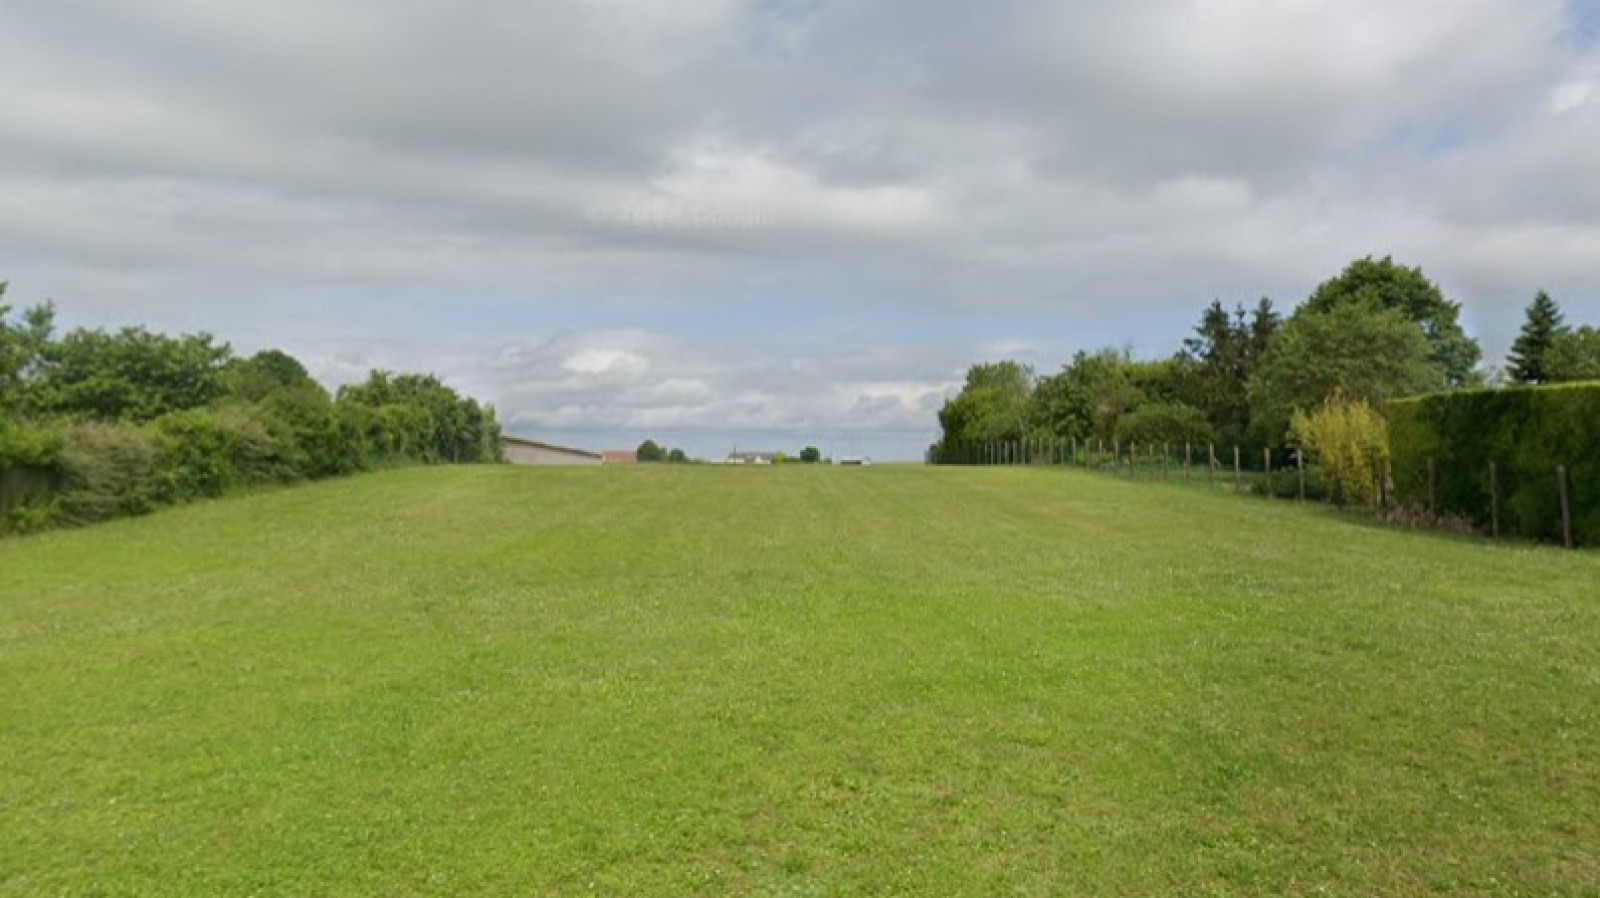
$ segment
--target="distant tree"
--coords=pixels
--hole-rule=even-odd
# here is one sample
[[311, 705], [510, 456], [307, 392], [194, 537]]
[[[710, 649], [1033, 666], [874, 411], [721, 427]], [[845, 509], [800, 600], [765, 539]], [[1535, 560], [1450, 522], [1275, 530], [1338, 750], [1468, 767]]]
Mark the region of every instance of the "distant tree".
[[660, 462], [666, 459], [666, 451], [652, 440], [647, 439], [637, 447], [636, 455], [639, 462]]
[[172, 337], [137, 328], [126, 328], [117, 332], [77, 329], [43, 346], [27, 392], [27, 406], [35, 414], [101, 418], [146, 422], [172, 412], [204, 407], [225, 394], [224, 370], [231, 357], [231, 349], [205, 334]]
[[1553, 383], [1592, 380], [1600, 380], [1600, 329], [1589, 326], [1584, 326], [1557, 335], [1544, 359], [1547, 381]]
[[1257, 367], [1266, 354], [1283, 322], [1269, 298], [1262, 298], [1254, 309], [1248, 313], [1241, 304], [1230, 314], [1219, 301], [1214, 301], [1203, 313], [1194, 336], [1185, 340], [1178, 357], [1187, 376], [1178, 391], [1178, 397], [1202, 410], [1216, 432], [1216, 436], [1226, 442], [1238, 442], [1244, 439], [1251, 423], [1251, 409], [1247, 393], [1249, 383]]
[[673, 448], [668, 452], [666, 460], [670, 463], [680, 464], [687, 463], [688, 459], [687, 454], [680, 448]]
[[960, 393], [945, 403], [939, 414], [944, 443], [948, 445], [959, 442], [970, 443], [1020, 439], [1028, 433], [1029, 412], [1034, 380], [1032, 369], [1013, 360], [975, 365], [968, 372], [966, 381]]
[[1379, 261], [1368, 257], [1351, 263], [1340, 275], [1320, 285], [1301, 309], [1308, 312], [1327, 313], [1348, 305], [1364, 304], [1397, 311], [1417, 326], [1429, 344], [1431, 361], [1443, 372], [1445, 387], [1459, 387], [1478, 383], [1476, 367], [1481, 358], [1481, 349], [1476, 341], [1467, 336], [1459, 322], [1460, 305], [1448, 300], [1437, 286], [1418, 269], [1397, 265], [1389, 256]]
[[1074, 362], [1064, 366], [1061, 371], [1040, 378], [1030, 399], [1030, 421], [1034, 427], [1064, 439], [1085, 439], [1094, 431], [1093, 398], [1080, 382], [1080, 373], [1075, 370], [1077, 361], [1085, 355], [1080, 352]]
[[1116, 436], [1119, 441], [1143, 445], [1166, 444], [1180, 445], [1187, 443], [1202, 445], [1216, 441], [1215, 432], [1205, 413], [1195, 407], [1179, 403], [1143, 403], [1118, 421]]
[[802, 463], [811, 464], [815, 464], [820, 462], [822, 458], [822, 454], [818, 448], [814, 446], [806, 446], [799, 454], [799, 458]]
[[1321, 313], [1304, 306], [1285, 323], [1249, 385], [1253, 412], [1263, 434], [1276, 446], [1285, 437], [1293, 412], [1311, 410], [1338, 393], [1349, 400], [1377, 404], [1387, 398], [1441, 390], [1447, 383], [1446, 375], [1431, 357], [1430, 345], [1413, 323], [1397, 310], [1364, 303], [1346, 303]]
[[247, 358], [232, 360], [225, 368], [224, 380], [228, 395], [254, 402], [282, 390], [321, 390], [320, 386], [309, 374], [303, 364], [288, 354], [278, 350], [265, 350]]
[[1524, 323], [1507, 359], [1507, 375], [1512, 382], [1522, 384], [1541, 384], [1549, 380], [1546, 364], [1546, 358], [1557, 338], [1567, 332], [1559, 306], [1547, 293], [1541, 290], [1527, 308]]
[[[54, 330], [54, 307], [48, 303], [30, 308], [13, 317], [12, 308], [0, 301], [0, 411], [17, 411], [24, 403], [24, 382], [36, 373]], [[6, 282], [0, 282], [0, 300], [3, 300], [7, 287]]]
[[1058, 373], [1041, 380], [1033, 398], [1032, 418], [1038, 428], [1057, 437], [1085, 439], [1096, 437], [1108, 441], [1114, 439], [1118, 420], [1145, 399], [1146, 394], [1135, 380], [1140, 377], [1155, 377], [1158, 370], [1133, 361], [1127, 351], [1108, 348], [1091, 353], [1081, 351]]

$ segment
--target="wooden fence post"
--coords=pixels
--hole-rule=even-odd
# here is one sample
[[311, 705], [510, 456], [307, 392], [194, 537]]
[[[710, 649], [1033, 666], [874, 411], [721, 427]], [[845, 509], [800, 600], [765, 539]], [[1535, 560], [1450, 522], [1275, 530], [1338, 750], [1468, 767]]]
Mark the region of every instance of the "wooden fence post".
[[1266, 488], [1265, 495], [1268, 500], [1274, 498], [1273, 493], [1273, 488], [1271, 458], [1271, 452], [1270, 448], [1264, 448], [1263, 453]]
[[1170, 444], [1164, 441], [1162, 455], [1162, 480], [1170, 480]]
[[1217, 462], [1214, 444], [1208, 444], [1208, 483], [1214, 486], [1216, 477], [1216, 472]]
[[1437, 473], [1435, 460], [1431, 457], [1427, 462], [1428, 484], [1428, 512], [1430, 516], [1437, 516]]
[[1306, 497], [1305, 465], [1304, 460], [1304, 448], [1296, 448], [1296, 457], [1298, 472], [1298, 501], [1304, 502]]
[[1184, 479], [1185, 483], [1189, 483], [1191, 475], [1192, 453], [1192, 444], [1186, 441], [1184, 451]]
[[1376, 506], [1379, 511], [1383, 510], [1387, 507], [1386, 480], [1382, 467], [1377, 460], [1377, 453], [1374, 449], [1371, 465], [1375, 482]]
[[1569, 499], [1567, 469], [1565, 465], [1557, 466], [1557, 475], [1560, 504], [1563, 544], [1566, 549], [1575, 549], [1572, 526]]
[[1489, 461], [1491, 504], [1492, 536], [1497, 539], [1500, 535], [1499, 490], [1497, 464], [1493, 461]]
[[1242, 490], [1242, 472], [1240, 448], [1236, 445], [1233, 452], [1234, 464], [1234, 485], [1236, 493]]

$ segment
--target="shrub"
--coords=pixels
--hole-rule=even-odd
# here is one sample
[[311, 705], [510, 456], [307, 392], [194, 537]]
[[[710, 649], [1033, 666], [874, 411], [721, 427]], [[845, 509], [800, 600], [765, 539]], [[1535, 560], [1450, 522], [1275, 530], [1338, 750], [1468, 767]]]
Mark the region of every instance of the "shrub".
[[53, 498], [59, 483], [58, 463], [63, 441], [58, 430], [31, 426], [9, 419], [0, 413], [0, 532], [23, 532], [41, 528], [55, 515]]
[[215, 412], [207, 409], [192, 409], [165, 415], [152, 423], [158, 444], [157, 467], [163, 501], [177, 503], [199, 498], [218, 497], [238, 481], [234, 464], [237, 435]]
[[1349, 503], [1377, 504], [1379, 485], [1386, 476], [1389, 457], [1388, 430], [1384, 419], [1366, 400], [1348, 400], [1338, 391], [1309, 413], [1297, 411], [1291, 419], [1290, 433], [1301, 448], [1315, 452], [1319, 458], [1326, 487], [1333, 502], [1340, 507]]
[[303, 479], [307, 461], [294, 426], [262, 406], [245, 403], [234, 403], [218, 407], [214, 413], [218, 424], [227, 435], [230, 449], [230, 461], [235, 482], [247, 484], [290, 482]]
[[1204, 445], [1215, 441], [1215, 432], [1204, 412], [1197, 408], [1181, 403], [1145, 403], [1119, 418], [1115, 435], [1121, 443], [1138, 445], [1183, 444]]
[[156, 475], [157, 442], [144, 428], [121, 422], [85, 421], [66, 426], [60, 460], [61, 484], [57, 502], [59, 523], [84, 524], [121, 516], [147, 513], [162, 503], [162, 489]]
[[1429, 496], [1428, 461], [1434, 462], [1435, 513], [1466, 517], [1482, 527], [1489, 524], [1492, 512], [1489, 463], [1497, 464], [1501, 531], [1530, 538], [1557, 542], [1561, 537], [1556, 468], [1567, 466], [1574, 531], [1579, 543], [1600, 544], [1600, 382], [1438, 394], [1391, 403], [1389, 411], [1394, 451], [1394, 479], [1398, 501], [1424, 508]]

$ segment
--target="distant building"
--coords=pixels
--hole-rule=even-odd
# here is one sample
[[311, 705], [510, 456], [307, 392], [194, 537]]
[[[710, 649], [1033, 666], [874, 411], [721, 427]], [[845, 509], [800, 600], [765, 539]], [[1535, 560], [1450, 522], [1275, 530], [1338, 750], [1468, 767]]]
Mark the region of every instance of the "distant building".
[[501, 436], [501, 448], [507, 461], [515, 465], [538, 466], [571, 466], [600, 465], [604, 459], [600, 453], [508, 436]]
[[774, 464], [781, 453], [774, 451], [735, 451], [729, 453], [724, 463], [736, 465], [769, 465]]
[[857, 456], [853, 455], [844, 457], [840, 460], [839, 464], [844, 465], [864, 466], [872, 464], [870, 458], [863, 456]]
[[604, 450], [601, 454], [605, 465], [629, 465], [638, 463], [637, 450]]

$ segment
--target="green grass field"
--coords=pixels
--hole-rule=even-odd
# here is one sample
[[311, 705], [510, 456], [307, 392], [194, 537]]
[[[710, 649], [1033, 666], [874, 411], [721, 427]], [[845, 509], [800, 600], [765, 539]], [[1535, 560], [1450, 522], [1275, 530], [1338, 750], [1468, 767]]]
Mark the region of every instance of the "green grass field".
[[1063, 470], [884, 468], [412, 469], [203, 504], [140, 519], [0, 544], [0, 895], [1207, 895], [1600, 895], [1600, 556], [1383, 529], [1324, 510]]

